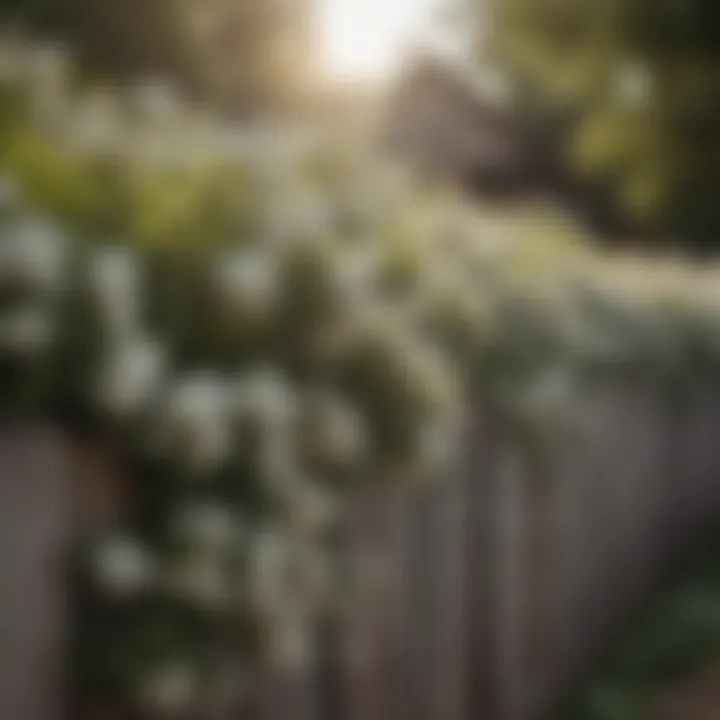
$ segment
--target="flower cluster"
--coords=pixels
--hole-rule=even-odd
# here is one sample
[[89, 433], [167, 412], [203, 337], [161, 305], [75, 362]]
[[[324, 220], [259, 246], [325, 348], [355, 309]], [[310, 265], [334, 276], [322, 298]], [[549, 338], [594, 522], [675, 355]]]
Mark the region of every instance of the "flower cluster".
[[[351, 162], [335, 147], [234, 134], [196, 118], [176, 133], [184, 111], [154, 108], [151, 118], [124, 125], [111, 104], [83, 103], [61, 131], [27, 119], [6, 165], [21, 179], [32, 203], [18, 189], [12, 172], [0, 184], [0, 406], [5, 420], [33, 413], [82, 428], [96, 427], [126, 456], [133, 503], [125, 524], [92, 539], [82, 573], [89, 603], [78, 661], [94, 689], [159, 714], [180, 712], [216, 691], [230, 703], [241, 675], [263, 659], [293, 663], [306, 654], [315, 614], [333, 600], [338, 589], [331, 533], [357, 486], [442, 475], [453, 454], [462, 402], [493, 402], [525, 426], [544, 429], [554, 417], [571, 424], [577, 385], [600, 378], [659, 377], [671, 382], [720, 367], [720, 305], [714, 272], [684, 269], [674, 262], [636, 265], [566, 248], [560, 254], [514, 223], [499, 232], [497, 224], [446, 197], [421, 193], [402, 173], [374, 162]], [[35, 148], [54, 149], [48, 166], [38, 161]], [[0, 92], [3, 129], [13, 116]]]
[[[18, 191], [8, 192], [0, 230], [0, 362], [3, 368], [2, 407], [10, 419], [20, 412], [59, 419], [63, 424], [102, 433], [124, 456], [133, 503], [123, 523], [89, 539], [81, 558], [82, 588], [90, 610], [78, 637], [82, 677], [120, 701], [158, 714], [180, 712], [206, 696], [229, 668], [252, 668], [259, 662], [300, 662], [308, 651], [315, 616], [337, 597], [332, 531], [358, 483], [398, 481], [441, 474], [452, 449], [459, 399], [458, 376], [433, 331], [432, 296], [425, 281], [395, 284], [397, 256], [392, 227], [406, 209], [385, 195], [383, 220], [366, 211], [349, 226], [343, 206], [353, 189], [296, 184], [287, 179], [276, 197], [265, 197], [260, 220], [251, 235], [240, 222], [233, 237], [209, 238], [207, 244], [147, 246], [133, 238], [80, 237], [43, 219]], [[260, 191], [268, 193], [262, 158], [244, 158]], [[283, 213], [304, 203], [312, 210], [278, 222]], [[295, 171], [287, 158], [288, 177]]]

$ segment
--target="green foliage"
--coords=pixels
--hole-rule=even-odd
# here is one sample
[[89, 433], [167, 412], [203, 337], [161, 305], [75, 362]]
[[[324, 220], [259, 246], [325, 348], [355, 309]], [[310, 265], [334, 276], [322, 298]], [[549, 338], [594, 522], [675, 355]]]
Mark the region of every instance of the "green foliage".
[[535, 222], [552, 238], [543, 238], [522, 214], [499, 242], [489, 220], [447, 197], [421, 192], [402, 174], [327, 143], [309, 144], [228, 133], [204, 118], [123, 121], [122, 103], [67, 99], [63, 123], [36, 114], [39, 98], [32, 85], [11, 110], [3, 156], [7, 179], [0, 191], [0, 411], [5, 422], [24, 417], [54, 418], [67, 427], [98, 432], [126, 459], [134, 503], [127, 522], [83, 543], [78, 560], [88, 620], [76, 641], [79, 691], [85, 699], [99, 695], [159, 712], [186, 706], [214, 690], [228, 668], [250, 672], [259, 662], [295, 662], [305, 649], [314, 616], [343, 593], [337, 559], [327, 539], [360, 483], [398, 484], [443, 473], [451, 456], [463, 404], [480, 400], [498, 405], [538, 452], [556, 439], [554, 423], [571, 424], [574, 394], [584, 383], [651, 376], [671, 387], [702, 370], [714, 376], [720, 364], [720, 315], [716, 271], [692, 271], [670, 262], [653, 266], [603, 258], [557, 239], [565, 231], [544, 217]]
[[[306, 651], [314, 614], [334, 600], [334, 558], [327, 540], [345, 500], [361, 482], [397, 482], [441, 471], [448, 447], [431, 439], [447, 436], [457, 407], [456, 378], [449, 359], [441, 357], [419, 318], [402, 311], [420, 289], [391, 292], [388, 282], [395, 260], [376, 229], [395, 224], [407, 211], [405, 190], [379, 168], [341, 170], [331, 181], [310, 169], [332, 165], [322, 156], [334, 150], [280, 148], [274, 139], [236, 136], [229, 151], [219, 126], [209, 134], [187, 123], [181, 153], [165, 140], [174, 127], [126, 124], [108, 112], [90, 140], [74, 133], [98, 107], [78, 102], [67, 125], [49, 127], [35, 118], [36, 97], [31, 91], [14, 114], [3, 159], [6, 170], [0, 233], [0, 409], [4, 422], [24, 417], [54, 418], [70, 429], [102, 435], [126, 459], [133, 507], [125, 524], [84, 540], [77, 557], [87, 620], [78, 630], [75, 672], [80, 695], [161, 713], [187, 706], [213, 690], [229, 667], [253, 668], [262, 662], [296, 662]], [[382, 204], [363, 206], [361, 190], [385, 187]]]
[[572, 171], [592, 188], [595, 205], [609, 204], [616, 219], [622, 216], [632, 227], [680, 236], [684, 241], [715, 246], [720, 225], [717, 209], [717, 179], [714, 175], [719, 148], [715, 131], [720, 117], [720, 87], [718, 83], [717, 5], [710, 0], [667, 3], [644, 0], [490, 0], [484, 3], [492, 31], [485, 34], [488, 41], [483, 50], [506, 71], [518, 90], [519, 106], [549, 130], [559, 151], [567, 159]]
[[720, 655], [720, 575], [717, 557], [717, 543], [716, 539], [693, 559], [686, 570], [670, 580], [655, 599], [651, 608], [627, 628], [625, 634], [614, 643], [598, 674], [579, 690], [559, 716], [568, 720], [644, 720], [651, 717], [652, 703], [666, 684], [691, 676], [693, 672], [716, 660]]

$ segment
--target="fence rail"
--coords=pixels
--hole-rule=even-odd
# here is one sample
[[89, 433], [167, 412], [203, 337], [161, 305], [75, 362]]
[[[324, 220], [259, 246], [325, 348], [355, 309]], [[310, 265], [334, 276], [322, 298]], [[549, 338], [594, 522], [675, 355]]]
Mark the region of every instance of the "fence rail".
[[[526, 720], [551, 716], [552, 703], [587, 667], [613, 631], [651, 589], [661, 571], [720, 518], [720, 390], [700, 386], [670, 406], [650, 387], [614, 388], [585, 399], [577, 414], [584, 431], [561, 445], [548, 472], [540, 473], [519, 442], [485, 411], [469, 416], [452, 476], [409, 497], [376, 490], [358, 498], [345, 530], [349, 551], [359, 560], [382, 559], [383, 583], [323, 646], [322, 661], [301, 669], [265, 675], [248, 715], [255, 720]], [[5, 720], [59, 720], [64, 717], [63, 682], [66, 605], [60, 561], [64, 540], [74, 524], [100, 519], [122, 507], [122, 485], [115, 461], [97, 449], [68, 444], [60, 433], [33, 428], [0, 432], [0, 575], [4, 587], [0, 608], [0, 716]]]

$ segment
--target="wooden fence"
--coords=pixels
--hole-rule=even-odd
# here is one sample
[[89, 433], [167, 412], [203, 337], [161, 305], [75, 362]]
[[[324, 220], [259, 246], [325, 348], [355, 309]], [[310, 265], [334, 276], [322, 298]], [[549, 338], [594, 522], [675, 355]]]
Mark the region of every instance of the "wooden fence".
[[[515, 438], [482, 410], [468, 418], [453, 476], [410, 497], [375, 492], [359, 499], [346, 528], [348, 550], [360, 560], [380, 560], [383, 581], [323, 647], [312, 667], [265, 675], [249, 715], [255, 720], [529, 720], [552, 716], [552, 703], [586, 669], [611, 634], [654, 585], [660, 572], [720, 518], [720, 390], [701, 387], [689, 391], [671, 407], [649, 386], [600, 391], [575, 409], [584, 431], [560, 446], [548, 473], [539, 473]], [[118, 483], [111, 481], [113, 462], [69, 447], [58, 432], [18, 429], [0, 434], [0, 717], [4, 720], [56, 720], [63, 717], [63, 654], [66, 608], [61, 567], [62, 537], [79, 517], [69, 489], [80, 486], [94, 517], [117, 506]]]

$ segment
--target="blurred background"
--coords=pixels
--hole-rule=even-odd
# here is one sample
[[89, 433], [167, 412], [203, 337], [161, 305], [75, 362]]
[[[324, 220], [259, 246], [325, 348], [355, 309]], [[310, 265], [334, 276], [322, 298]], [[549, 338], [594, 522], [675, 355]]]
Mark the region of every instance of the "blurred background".
[[720, 65], [720, 5], [708, 0], [0, 0], [0, 605], [0, 720], [537, 720], [713, 720], [720, 716], [720, 567], [717, 536], [720, 507]]
[[[498, 104], [499, 85], [503, 87], [505, 127], [511, 114], [522, 127], [513, 139], [525, 163], [541, 149], [563, 173], [544, 177], [546, 183], [610, 241], [643, 238], [648, 245], [671, 241], [702, 248], [712, 246], [718, 223], [716, 211], [717, 98], [716, 11], [710, 2], [647, 3], [630, 0], [602, 3], [520, 1], [400, 0], [385, 3], [354, 0], [248, 3], [237, 0], [175, 3], [156, 1], [119, 7], [91, 2], [54, 0], [8, 3], [2, 7], [7, 24], [71, 46], [84, 81], [126, 83], [152, 78], [165, 80], [186, 95], [217, 109], [232, 123], [261, 118], [315, 121], [341, 116], [344, 122], [361, 116], [397, 91], [398, 78], [411, 72], [420, 55], [430, 53], [434, 63], [455, 73], [484, 87], [480, 94], [465, 90], [480, 116]], [[424, 141], [441, 144], [447, 125], [433, 129]], [[498, 132], [480, 121], [479, 136]]]

